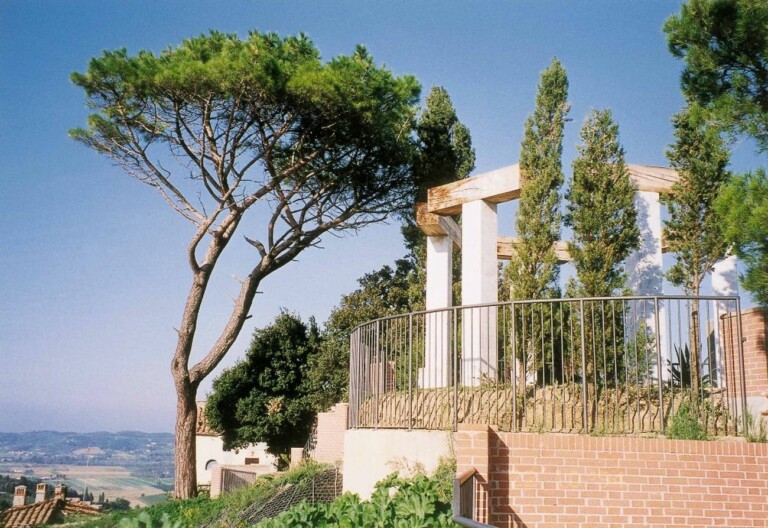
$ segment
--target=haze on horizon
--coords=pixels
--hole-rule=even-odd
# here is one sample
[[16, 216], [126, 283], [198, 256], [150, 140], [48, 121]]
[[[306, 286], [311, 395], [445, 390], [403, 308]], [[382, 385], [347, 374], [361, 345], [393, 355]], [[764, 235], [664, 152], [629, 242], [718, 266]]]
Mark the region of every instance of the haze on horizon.
[[[620, 3], [615, 1], [567, 2], [355, 2], [338, 0], [281, 2], [239, 0], [225, 3], [80, 0], [71, 2], [8, 0], [0, 5], [0, 158], [4, 160], [0, 198], [0, 329], [0, 431], [58, 430], [71, 431], [172, 431], [176, 405], [168, 364], [190, 277], [183, 255], [192, 229], [147, 186], [142, 186], [101, 157], [66, 137], [68, 129], [84, 125], [88, 113], [82, 92], [69, 81], [70, 72], [86, 70], [88, 60], [105, 49], [160, 50], [212, 29], [244, 35], [251, 29], [289, 34], [307, 33], [327, 59], [365, 44], [376, 60], [399, 74], [415, 74], [426, 93], [433, 84], [447, 88], [461, 120], [469, 127], [477, 154], [476, 173], [517, 162], [525, 118], [532, 112], [539, 74], [556, 55], [570, 77], [571, 122], [566, 128], [563, 165], [568, 178], [581, 123], [590, 108], [611, 108], [619, 126], [628, 162], [667, 166], [664, 151], [673, 138], [670, 117], [684, 104], [678, 85], [682, 64], [668, 53], [662, 27], [664, 20], [679, 9], [679, 3], [659, 0]], [[323, 322], [342, 295], [355, 289], [358, 277], [404, 255], [398, 224], [371, 226], [355, 237], [325, 237], [322, 250], [311, 250], [264, 282], [245, 330], [219, 371], [242, 356], [254, 328], [268, 324], [282, 307]], [[223, 260], [201, 319], [198, 350], [206, 349], [224, 319], [253, 249], [244, 242]], [[748, 142], [735, 145], [731, 168], [745, 171], [761, 163]], [[500, 232], [513, 234], [513, 208], [502, 209]], [[212, 376], [198, 393], [203, 398]]]

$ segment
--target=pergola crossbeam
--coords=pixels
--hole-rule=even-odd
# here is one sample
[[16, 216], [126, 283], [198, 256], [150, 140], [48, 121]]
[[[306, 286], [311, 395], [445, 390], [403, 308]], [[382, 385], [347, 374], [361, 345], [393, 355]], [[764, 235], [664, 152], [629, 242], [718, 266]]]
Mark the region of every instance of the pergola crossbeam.
[[494, 204], [502, 203], [518, 198], [520, 194], [520, 178], [519, 165], [516, 164], [475, 176], [432, 188], [428, 192], [428, 204], [427, 211], [433, 214], [446, 216], [461, 214], [463, 204], [479, 200]]

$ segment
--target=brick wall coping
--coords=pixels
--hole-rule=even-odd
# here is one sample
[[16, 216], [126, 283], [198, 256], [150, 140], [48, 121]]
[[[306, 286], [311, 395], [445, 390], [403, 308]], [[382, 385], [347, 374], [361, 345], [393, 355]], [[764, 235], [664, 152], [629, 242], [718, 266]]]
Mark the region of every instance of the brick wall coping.
[[[762, 443], [751, 443], [739, 438], [718, 439], [707, 441], [683, 440], [660, 438], [610, 436], [606, 437], [583, 435], [549, 433], [545, 434], [529, 433], [513, 433], [496, 433], [501, 437], [514, 442], [514, 447], [527, 448], [535, 448], [540, 447], [548, 449], [612, 451], [631, 451], [635, 452], [691, 454], [761, 456], [768, 456], [768, 444]], [[541, 445], [544, 440], [546, 446]]]

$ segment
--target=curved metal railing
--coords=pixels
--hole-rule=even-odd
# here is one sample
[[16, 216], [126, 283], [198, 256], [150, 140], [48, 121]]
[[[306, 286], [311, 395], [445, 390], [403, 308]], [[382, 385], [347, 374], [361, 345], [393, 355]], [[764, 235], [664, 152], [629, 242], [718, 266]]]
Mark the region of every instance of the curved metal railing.
[[456, 429], [458, 423], [491, 423], [506, 431], [523, 431], [613, 434], [661, 433], [679, 413], [693, 413], [710, 435], [736, 435], [744, 429], [746, 402], [739, 297], [654, 296], [650, 297], [605, 297], [517, 301], [431, 310], [381, 318], [359, 326], [351, 335], [350, 388], [350, 428]]

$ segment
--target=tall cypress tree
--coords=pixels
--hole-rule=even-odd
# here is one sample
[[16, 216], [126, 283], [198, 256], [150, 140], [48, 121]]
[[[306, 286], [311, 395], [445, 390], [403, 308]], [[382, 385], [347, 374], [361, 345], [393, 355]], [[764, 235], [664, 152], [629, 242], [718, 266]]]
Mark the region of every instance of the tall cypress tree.
[[558, 190], [563, 182], [561, 158], [564, 122], [571, 105], [567, 104], [568, 82], [565, 70], [557, 59], [553, 59], [550, 65], [541, 75], [534, 112], [527, 120], [520, 154], [521, 194], [516, 220], [516, 226], [521, 242], [507, 269], [506, 276], [513, 299], [534, 299], [559, 296], [558, 284], [559, 270], [553, 245], [560, 237], [561, 215], [559, 211], [560, 197]]
[[419, 151], [414, 167], [420, 185], [416, 201], [426, 201], [427, 192], [430, 187], [446, 184], [467, 177], [474, 167], [475, 153], [472, 147], [469, 129], [459, 121], [447, 90], [442, 87], [433, 87], [426, 99], [424, 109], [417, 123], [416, 129], [419, 142]]
[[[471, 140], [469, 129], [459, 121], [454, 106], [446, 89], [442, 87], [433, 87], [425, 101], [425, 106], [418, 120], [416, 127], [419, 148], [413, 169], [420, 186], [415, 197], [415, 202], [426, 202], [429, 188], [445, 184], [468, 177], [475, 165], [475, 153]], [[411, 214], [403, 218], [402, 233], [409, 253], [407, 257], [413, 264], [415, 273], [409, 278], [411, 303], [414, 309], [423, 309], [426, 283], [426, 239]], [[454, 254], [453, 265], [455, 282], [460, 275], [460, 258]], [[459, 293], [455, 291], [453, 296], [457, 297]]]
[[722, 221], [714, 208], [715, 201], [730, 175], [727, 169], [729, 154], [717, 130], [707, 124], [701, 109], [695, 103], [673, 118], [675, 142], [667, 152], [671, 167], [677, 170], [680, 178], [673, 188], [673, 195], [664, 198], [668, 206], [669, 218], [665, 223], [664, 238], [670, 250], [676, 254], [676, 261], [667, 274], [668, 281], [682, 288], [691, 295], [698, 295], [701, 283], [714, 264], [725, 257], [729, 245], [723, 236]]
[[573, 228], [574, 235], [569, 247], [576, 269], [578, 283], [571, 293], [583, 296], [607, 296], [624, 289], [627, 277], [621, 264], [633, 249], [639, 248], [640, 234], [636, 221], [637, 213], [634, 203], [635, 187], [631, 181], [624, 160], [624, 152], [619, 142], [618, 126], [613, 120], [610, 110], [593, 110], [584, 123], [580, 135], [582, 142], [578, 147], [579, 156], [573, 163], [573, 183], [567, 194], [568, 205], [564, 223]]
[[[701, 283], [716, 262], [725, 257], [728, 247], [722, 228], [722, 220], [715, 210], [714, 204], [729, 176], [727, 169], [729, 154], [717, 130], [707, 123], [703, 110], [694, 103], [673, 118], [676, 141], [666, 153], [671, 165], [681, 177], [673, 187], [673, 195], [665, 199], [668, 205], [669, 219], [665, 222], [664, 237], [670, 248], [676, 255], [676, 261], [666, 275], [672, 284], [683, 288], [686, 293], [698, 296]], [[698, 300], [694, 299], [691, 308], [692, 321], [690, 351], [690, 384], [695, 394], [700, 389], [699, 332]]]

